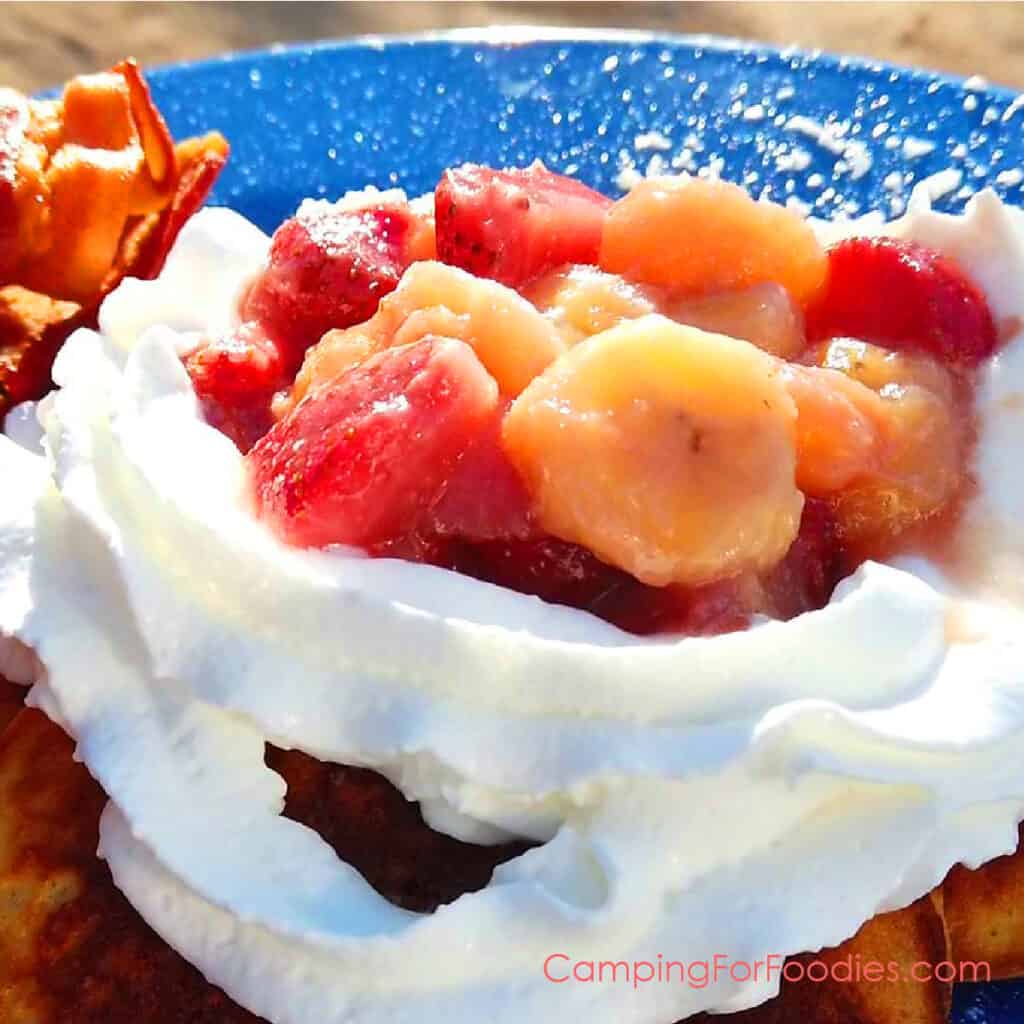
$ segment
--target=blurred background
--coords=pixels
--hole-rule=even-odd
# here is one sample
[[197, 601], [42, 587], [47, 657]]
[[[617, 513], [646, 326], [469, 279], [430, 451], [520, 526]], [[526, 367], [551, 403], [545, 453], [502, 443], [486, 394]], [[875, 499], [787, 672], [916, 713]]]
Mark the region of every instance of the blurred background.
[[28, 91], [56, 84], [79, 72], [101, 68], [126, 55], [136, 55], [145, 65], [201, 57], [229, 50], [261, 47], [280, 42], [500, 24], [529, 24], [641, 28], [682, 33], [713, 33], [767, 42], [850, 53], [968, 75], [977, 73], [994, 82], [1024, 90], [1024, 3], [866, 3], [526, 2], [376, 2], [330, 3], [281, 2], [267, 3], [58, 3], [10, 2], [0, 4], [0, 83]]

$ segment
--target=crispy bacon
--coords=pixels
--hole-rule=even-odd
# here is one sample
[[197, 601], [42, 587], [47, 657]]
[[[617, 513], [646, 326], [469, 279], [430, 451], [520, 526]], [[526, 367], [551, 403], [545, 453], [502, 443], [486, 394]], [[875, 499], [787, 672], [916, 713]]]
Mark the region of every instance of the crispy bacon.
[[184, 222], [201, 206], [228, 156], [228, 144], [217, 132], [175, 144], [135, 61], [127, 60], [104, 73], [81, 76], [68, 83], [59, 100], [30, 100], [11, 90], [0, 90], [0, 419], [12, 403], [41, 396], [49, 388], [52, 359], [69, 333], [77, 327], [92, 324], [101, 299], [125, 276], [155, 277]]
[[174, 241], [187, 220], [201, 207], [227, 160], [229, 152], [228, 144], [219, 133], [214, 132], [207, 135], [186, 140], [175, 147], [175, 158], [178, 174], [176, 188], [168, 204], [158, 213], [140, 219], [130, 226], [123, 239], [118, 259], [103, 290], [110, 290], [122, 277], [129, 276], [146, 279], [154, 277], [159, 272]]

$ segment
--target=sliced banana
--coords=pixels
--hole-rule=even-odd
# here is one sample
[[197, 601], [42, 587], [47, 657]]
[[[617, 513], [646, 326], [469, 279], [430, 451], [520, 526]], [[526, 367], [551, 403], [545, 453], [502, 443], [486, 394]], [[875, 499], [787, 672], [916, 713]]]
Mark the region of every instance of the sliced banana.
[[797, 532], [804, 498], [795, 484], [795, 405], [779, 377], [777, 362], [751, 344], [651, 315], [627, 322], [580, 343], [546, 369], [514, 402], [504, 422], [503, 444], [532, 492], [541, 525], [556, 536], [588, 546], [600, 557], [652, 585], [698, 584], [774, 565], [785, 555]]
[[497, 282], [478, 278], [462, 270], [434, 261], [421, 261], [409, 267], [395, 291], [383, 299], [375, 315], [366, 323], [342, 330], [329, 331], [308, 353], [291, 393], [276, 404], [275, 411], [280, 415], [292, 407], [309, 391], [329, 381], [381, 348], [413, 343], [431, 335], [459, 339], [470, 345], [505, 395], [515, 396], [567, 347], [556, 327], [522, 296]]

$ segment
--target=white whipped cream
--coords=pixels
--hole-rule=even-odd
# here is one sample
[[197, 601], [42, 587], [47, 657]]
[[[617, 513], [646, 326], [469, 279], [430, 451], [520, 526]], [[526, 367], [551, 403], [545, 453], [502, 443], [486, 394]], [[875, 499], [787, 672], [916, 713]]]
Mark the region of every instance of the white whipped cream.
[[[187, 224], [159, 280], [125, 283], [103, 304], [99, 332], [78, 331], [54, 367], [59, 391], [38, 406], [47, 452], [43, 456], [0, 436], [0, 634], [0, 653], [25, 668], [24, 643], [41, 659], [32, 698], [76, 738], [80, 755], [112, 799], [102, 820], [101, 850], [125, 895], [164, 938], [242, 1005], [278, 1024], [555, 1021], [581, 1011], [597, 1024], [654, 1024], [702, 1010], [733, 1010], [770, 998], [778, 982], [709, 984], [553, 984], [543, 975], [544, 958], [559, 952], [578, 960], [706, 960], [718, 953], [747, 962], [839, 943], [876, 912], [908, 903], [936, 885], [956, 861], [974, 865], [1012, 849], [1024, 807], [1024, 616], [1004, 580], [1024, 572], [1024, 489], [1013, 469], [1024, 413], [1024, 334], [1018, 333], [987, 370], [980, 394], [979, 492], [964, 521], [963, 546], [985, 553], [956, 592], [930, 564], [864, 565], [823, 610], [714, 639], [638, 639], [588, 615], [423, 565], [285, 548], [248, 514], [239, 499], [243, 462], [231, 442], [204, 423], [178, 356], [200, 333], [229, 323], [234, 298], [265, 254], [267, 239], [236, 214], [206, 210]], [[380, 769], [450, 831], [484, 840], [514, 832], [546, 842], [497, 870], [489, 886], [427, 916], [392, 907], [310, 830], [281, 816], [285, 783], [262, 762], [266, 740], [330, 760]], [[882, 229], [949, 250], [983, 286], [1001, 323], [1024, 317], [1022, 217], [985, 192], [959, 218], [932, 213], [920, 195], [905, 218]]]

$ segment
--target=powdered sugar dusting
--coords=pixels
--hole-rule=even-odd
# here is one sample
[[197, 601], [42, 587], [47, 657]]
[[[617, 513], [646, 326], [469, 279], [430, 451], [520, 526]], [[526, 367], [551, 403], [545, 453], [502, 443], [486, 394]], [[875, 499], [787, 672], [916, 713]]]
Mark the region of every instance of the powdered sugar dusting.
[[802, 172], [812, 164], [812, 154], [802, 147], [794, 147], [780, 153], [776, 158], [775, 163], [776, 170], [781, 173]]
[[934, 142], [911, 136], [909, 136], [904, 139], [902, 146], [902, 154], [905, 159], [914, 160], [932, 153], [937, 146]]
[[640, 152], [649, 150], [666, 151], [672, 149], [672, 143], [669, 137], [660, 132], [654, 131], [639, 134], [635, 137], [634, 144], [634, 149]]
[[[954, 201], [969, 197], [987, 181], [1006, 191], [1024, 186], [996, 139], [1002, 125], [1017, 117], [1024, 126], [1024, 94], [1001, 100], [979, 75], [959, 84], [936, 78], [923, 83], [920, 95], [929, 99], [916, 110], [907, 110], [903, 72], [873, 66], [848, 103], [828, 108], [810, 79], [815, 57], [797, 53], [783, 55], [792, 68], [782, 79], [764, 83], [755, 75], [724, 82], [695, 70], [674, 66], [666, 50], [664, 75], [677, 81], [682, 91], [676, 119], [666, 123], [655, 117], [618, 153], [615, 183], [624, 192], [648, 176], [678, 173], [730, 179], [765, 199], [812, 211], [814, 216], [838, 219], [861, 216], [864, 188], [855, 184], [870, 181], [871, 205], [893, 218], [905, 212], [913, 189], [926, 180], [927, 189]], [[943, 166], [960, 172], [954, 188], [938, 188], [953, 176], [934, 176]], [[735, 158], [739, 151], [749, 153], [739, 167]], [[627, 92], [637, 102], [635, 89]]]
[[838, 174], [849, 173], [852, 180], [857, 181], [870, 171], [873, 161], [867, 145], [861, 140], [848, 137], [851, 123], [844, 121], [821, 122], [802, 115], [796, 115], [788, 120], [785, 125], [785, 130], [798, 133], [810, 139], [829, 152], [841, 157], [842, 165], [836, 168]]

